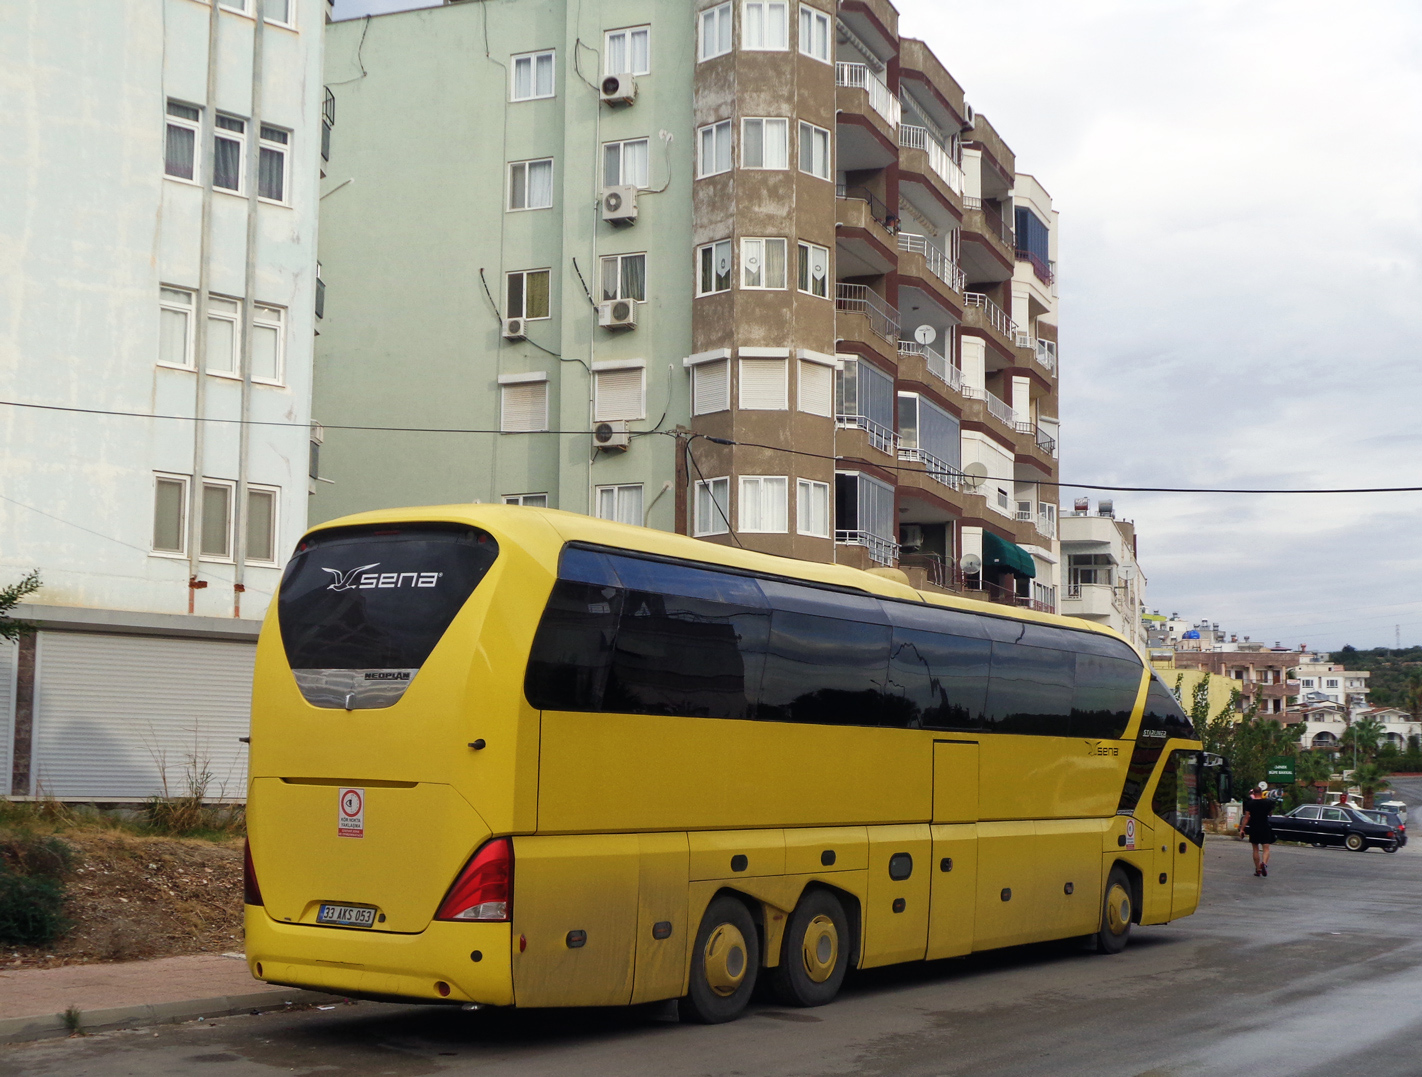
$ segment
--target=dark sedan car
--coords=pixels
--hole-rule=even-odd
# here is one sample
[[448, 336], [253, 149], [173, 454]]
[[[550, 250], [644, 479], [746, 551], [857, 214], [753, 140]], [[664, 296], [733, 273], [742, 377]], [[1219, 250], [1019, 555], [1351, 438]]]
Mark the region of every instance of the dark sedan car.
[[1317, 845], [1343, 845], [1350, 850], [1363, 851], [1372, 847], [1379, 847], [1388, 852], [1395, 852], [1399, 846], [1398, 834], [1392, 827], [1375, 822], [1354, 809], [1333, 806], [1303, 805], [1288, 814], [1271, 818], [1273, 829], [1281, 840], [1302, 842]]
[[1354, 809], [1357, 813], [1372, 821], [1390, 828], [1396, 833], [1399, 847], [1407, 845], [1407, 838], [1406, 827], [1399, 815], [1393, 812], [1374, 809], [1361, 809]]

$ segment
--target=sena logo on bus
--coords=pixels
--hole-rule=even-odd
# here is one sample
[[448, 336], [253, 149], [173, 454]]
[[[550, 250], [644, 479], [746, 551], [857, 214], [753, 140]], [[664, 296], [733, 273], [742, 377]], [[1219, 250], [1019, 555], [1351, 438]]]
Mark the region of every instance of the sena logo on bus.
[[395, 589], [407, 585], [420, 588], [435, 587], [443, 572], [399, 572], [373, 573], [365, 571], [380, 566], [378, 562], [346, 571], [324, 566], [322, 570], [331, 574], [336, 578], [326, 589], [334, 591], [343, 591], [355, 589]]

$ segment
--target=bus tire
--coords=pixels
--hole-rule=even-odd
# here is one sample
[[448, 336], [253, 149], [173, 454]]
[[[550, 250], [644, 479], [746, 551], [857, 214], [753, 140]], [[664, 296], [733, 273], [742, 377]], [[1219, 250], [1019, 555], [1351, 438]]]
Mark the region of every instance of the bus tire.
[[754, 990], [760, 965], [758, 936], [753, 919], [743, 903], [730, 895], [721, 894], [712, 901], [702, 918], [693, 947], [688, 994], [678, 1001], [679, 1013], [683, 1021], [711, 1024], [734, 1020], [744, 1010]]
[[791, 916], [785, 931], [779, 965], [769, 971], [772, 988], [777, 998], [785, 1004], [803, 1007], [819, 1006], [831, 1002], [839, 992], [847, 970], [850, 946], [847, 917], [840, 901], [826, 890], [813, 889], [804, 894]]
[[1109, 874], [1105, 889], [1100, 927], [1096, 936], [1098, 953], [1116, 954], [1124, 950], [1128, 942], [1134, 915], [1132, 889], [1129, 877], [1121, 867], [1117, 866]]

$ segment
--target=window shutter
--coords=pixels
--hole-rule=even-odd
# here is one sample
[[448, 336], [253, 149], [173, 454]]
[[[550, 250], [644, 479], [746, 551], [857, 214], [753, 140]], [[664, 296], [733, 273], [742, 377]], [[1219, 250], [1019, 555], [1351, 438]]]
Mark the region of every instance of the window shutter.
[[788, 409], [787, 359], [740, 359], [740, 372], [739, 408], [746, 410], [784, 410]]
[[799, 410], [806, 413], [827, 417], [832, 415], [834, 383], [834, 372], [833, 368], [806, 360], [799, 360], [799, 391], [798, 400]]
[[644, 417], [643, 396], [643, 368], [638, 368], [595, 372], [595, 421], [640, 419]]
[[729, 380], [729, 359], [698, 364], [693, 367], [693, 414], [700, 415], [729, 410], [730, 405]]
[[502, 414], [501, 429], [505, 432], [526, 432], [547, 430], [548, 382], [530, 382], [502, 386]]

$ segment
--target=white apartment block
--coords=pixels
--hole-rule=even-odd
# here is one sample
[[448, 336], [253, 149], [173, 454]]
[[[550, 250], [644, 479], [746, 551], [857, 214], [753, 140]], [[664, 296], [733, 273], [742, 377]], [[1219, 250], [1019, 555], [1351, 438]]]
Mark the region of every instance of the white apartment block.
[[1146, 578], [1137, 561], [1136, 536], [1133, 522], [1115, 519], [1113, 501], [1101, 500], [1096, 515], [1090, 514], [1088, 501], [1080, 499], [1071, 513], [1062, 515], [1058, 523], [1062, 563], [1063, 595], [1059, 612], [1107, 626], [1122, 634], [1144, 655], [1147, 647], [1146, 631], [1141, 616], [1145, 602]]
[[143, 797], [175, 785], [194, 758], [213, 776], [212, 794], [243, 795], [248, 697], [255, 634], [291, 547], [305, 527], [310, 451], [311, 362], [317, 299], [316, 228], [323, 133], [322, 39], [328, 0], [112, 0], [7, 0], [0, 19], [0, 173], [0, 400], [0, 579], [9, 582], [37, 568], [45, 585], [24, 616], [42, 629], [19, 647], [0, 648], [0, 793], [109, 800]]

